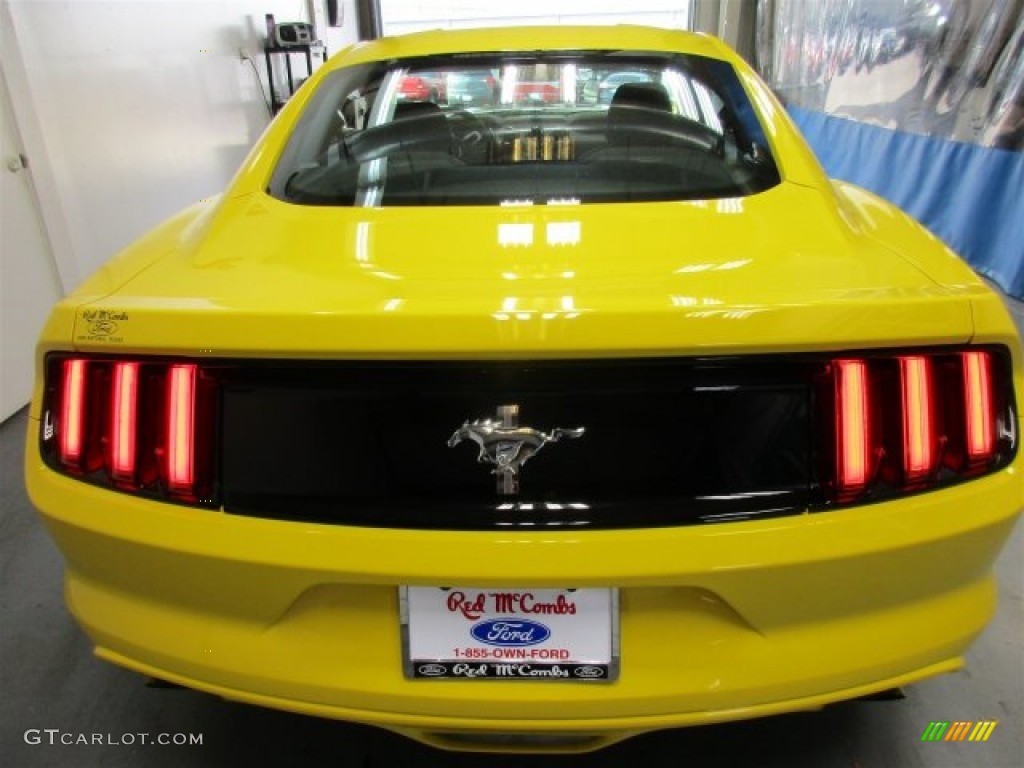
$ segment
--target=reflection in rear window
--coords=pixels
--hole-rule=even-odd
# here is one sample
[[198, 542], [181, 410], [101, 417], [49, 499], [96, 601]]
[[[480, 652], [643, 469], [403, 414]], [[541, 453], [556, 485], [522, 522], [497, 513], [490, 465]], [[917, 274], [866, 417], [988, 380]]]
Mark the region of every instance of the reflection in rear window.
[[272, 178], [269, 193], [282, 200], [305, 205], [358, 206], [549, 204], [681, 200], [747, 196], [775, 185], [780, 179], [762, 128], [731, 65], [701, 56], [613, 52], [494, 54], [376, 62], [334, 71], [321, 83], [292, 134]]

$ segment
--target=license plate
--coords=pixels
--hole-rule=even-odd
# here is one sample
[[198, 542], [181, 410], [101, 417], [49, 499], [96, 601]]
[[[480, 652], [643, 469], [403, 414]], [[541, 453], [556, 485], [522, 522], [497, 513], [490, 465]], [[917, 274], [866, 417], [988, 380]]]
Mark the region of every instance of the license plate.
[[400, 597], [405, 677], [412, 679], [501, 680], [608, 682], [617, 679], [619, 654], [618, 592], [613, 589], [524, 589], [411, 587], [400, 587]]

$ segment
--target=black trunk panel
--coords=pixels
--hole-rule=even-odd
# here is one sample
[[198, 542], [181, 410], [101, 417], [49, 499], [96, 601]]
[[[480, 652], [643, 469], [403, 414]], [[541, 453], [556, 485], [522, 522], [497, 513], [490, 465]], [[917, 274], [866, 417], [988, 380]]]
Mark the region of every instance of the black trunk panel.
[[[505, 525], [631, 527], [687, 524], [710, 520], [792, 513], [808, 507], [812, 482], [810, 407], [811, 383], [820, 363], [773, 359], [453, 363], [272, 363], [225, 370], [222, 375], [221, 485], [224, 508], [233, 513], [344, 524], [396, 527], [482, 529]], [[582, 437], [549, 444], [523, 466], [518, 496], [499, 496], [490, 465], [476, 462], [477, 446], [467, 441], [449, 448], [447, 439], [466, 421], [496, 417], [498, 405], [518, 404], [521, 425], [548, 432], [557, 427], [587, 429]]]

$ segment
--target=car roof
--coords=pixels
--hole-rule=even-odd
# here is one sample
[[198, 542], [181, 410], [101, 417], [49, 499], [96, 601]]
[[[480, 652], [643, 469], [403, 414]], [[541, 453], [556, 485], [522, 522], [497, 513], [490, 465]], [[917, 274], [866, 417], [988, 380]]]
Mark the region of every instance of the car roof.
[[681, 52], [731, 60], [735, 54], [718, 39], [703, 34], [635, 25], [608, 25], [604, 26], [532, 26], [451, 30], [437, 30], [383, 38], [359, 43], [342, 50], [328, 61], [328, 69], [370, 61], [453, 53], [516, 51], [536, 51], [623, 50]]

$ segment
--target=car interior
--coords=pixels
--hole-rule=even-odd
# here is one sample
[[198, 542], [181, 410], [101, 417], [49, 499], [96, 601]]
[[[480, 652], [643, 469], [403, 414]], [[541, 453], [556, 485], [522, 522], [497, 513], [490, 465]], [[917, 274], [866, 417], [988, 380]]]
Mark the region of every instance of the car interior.
[[[328, 112], [336, 118], [317, 125], [299, 125], [269, 188], [272, 195], [297, 204], [316, 205], [393, 206], [495, 205], [511, 201], [595, 203], [678, 200], [746, 196], [775, 185], [779, 178], [760, 127], [744, 124], [742, 107], [732, 103], [743, 90], [717, 85], [681, 68], [648, 63], [649, 82], [622, 82], [606, 105], [574, 77], [580, 64], [546, 63], [519, 66], [498, 62], [490, 70], [449, 64], [447, 69], [430, 61], [431, 99], [410, 99], [402, 87], [405, 78], [427, 79], [415, 64], [394, 66], [355, 88], [320, 89], [342, 101], [310, 112]], [[637, 69], [636, 60], [618, 65]]]

